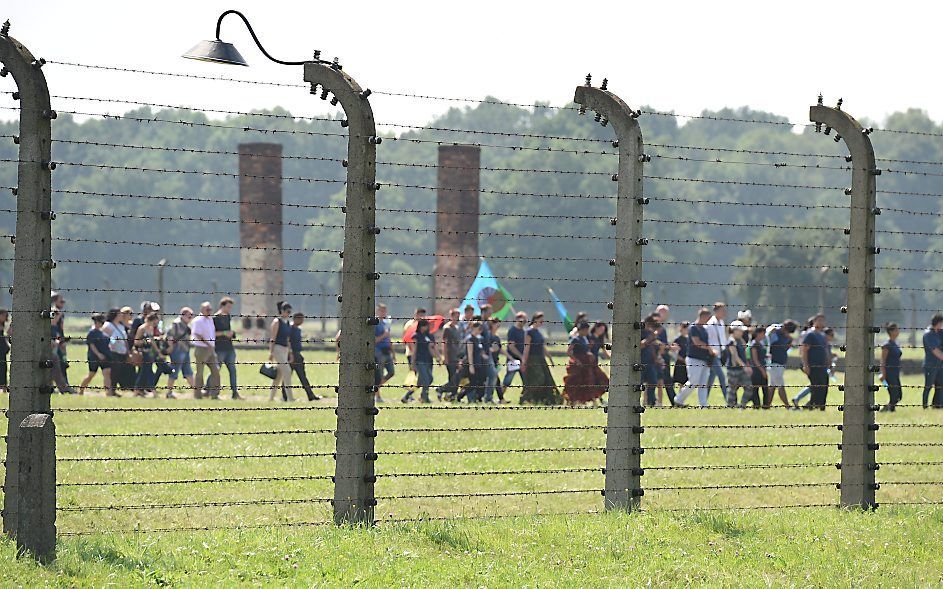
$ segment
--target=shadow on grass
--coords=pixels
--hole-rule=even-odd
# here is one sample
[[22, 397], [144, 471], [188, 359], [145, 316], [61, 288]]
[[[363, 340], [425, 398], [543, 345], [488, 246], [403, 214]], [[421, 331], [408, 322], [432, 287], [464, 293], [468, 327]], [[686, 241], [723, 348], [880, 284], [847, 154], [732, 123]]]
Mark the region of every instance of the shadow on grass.
[[473, 551], [473, 544], [467, 532], [454, 524], [450, 522], [428, 522], [420, 526], [419, 530], [434, 543], [440, 546], [462, 551]]
[[122, 569], [130, 573], [136, 573], [142, 575], [157, 586], [166, 586], [172, 583], [154, 564], [139, 558], [129, 556], [114, 548], [86, 540], [72, 544], [71, 551], [83, 562], [87, 564], [101, 564], [111, 567]]

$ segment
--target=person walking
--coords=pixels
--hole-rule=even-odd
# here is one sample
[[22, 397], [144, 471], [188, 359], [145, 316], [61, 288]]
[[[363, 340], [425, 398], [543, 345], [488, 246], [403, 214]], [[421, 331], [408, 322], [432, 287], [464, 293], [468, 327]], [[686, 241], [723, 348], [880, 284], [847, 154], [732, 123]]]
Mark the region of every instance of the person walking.
[[[415, 351], [415, 328], [420, 320], [426, 313], [426, 309], [420, 307], [415, 309], [412, 319], [408, 320], [403, 327], [403, 342], [405, 346], [406, 362], [407, 367], [414, 365], [413, 358]], [[400, 401], [406, 403], [411, 400], [418, 382], [418, 376], [414, 371], [410, 370], [407, 374], [404, 384], [406, 391]]]
[[436, 345], [435, 337], [430, 332], [430, 323], [426, 318], [418, 320], [415, 337], [415, 354], [413, 355], [411, 368], [417, 375], [417, 384], [421, 391], [420, 398], [421, 403], [427, 404], [431, 402], [428, 391], [433, 381], [433, 358], [441, 362], [440, 355]]
[[226, 366], [233, 400], [238, 400], [242, 399], [237, 391], [236, 353], [233, 342], [235, 334], [231, 326], [231, 314], [234, 303], [233, 299], [227, 296], [220, 299], [218, 310], [213, 317], [214, 328], [216, 337], [214, 349], [219, 367]]
[[176, 381], [181, 374], [191, 389], [195, 389], [194, 376], [190, 359], [191, 331], [190, 324], [194, 316], [193, 310], [189, 307], [182, 307], [179, 315], [171, 324], [165, 335], [170, 365], [172, 370], [168, 376], [166, 398], [171, 399], [177, 398], [174, 391]]
[[523, 312], [515, 312], [514, 322], [508, 329], [506, 336], [506, 344], [505, 351], [507, 358], [506, 367], [506, 371], [502, 382], [503, 388], [507, 391], [513, 383], [515, 376], [519, 376], [522, 384], [524, 379], [521, 370], [523, 363], [526, 334], [527, 315]]
[[707, 308], [701, 308], [694, 324], [689, 327], [689, 340], [686, 361], [686, 367], [688, 375], [688, 381], [677, 393], [675, 399], [675, 406], [684, 407], [686, 399], [693, 391], [697, 389], [699, 404], [703, 407], [708, 406], [707, 384], [714, 357], [718, 354], [713, 347], [709, 344], [707, 324], [712, 314]]
[[800, 349], [803, 371], [808, 376], [811, 392], [811, 399], [807, 408], [825, 411], [829, 382], [828, 369], [831, 365], [827, 350], [828, 346], [824, 332], [826, 319], [824, 314], [817, 314], [814, 318], [812, 329], [808, 331]]
[[50, 308], [51, 360], [51, 376], [60, 394], [75, 394], [76, 392], [69, 384], [65, 377], [65, 369], [59, 352], [62, 344], [61, 325], [57, 325], [59, 318], [59, 311], [54, 307]]
[[97, 313], [92, 315], [93, 326], [86, 334], [86, 344], [88, 349], [87, 356], [89, 371], [87, 375], [80, 384], [79, 393], [84, 395], [85, 390], [99, 369], [102, 373], [105, 392], [111, 389], [111, 369], [109, 361], [109, 337], [102, 332], [105, 322], [105, 316]]
[[726, 401], [728, 397], [727, 386], [722, 359], [728, 336], [726, 330], [725, 320], [727, 313], [726, 303], [718, 301], [713, 305], [713, 314], [707, 324], [709, 342], [714, 352], [707, 385], [707, 392], [708, 396], [715, 378], [719, 381], [722, 396]]
[[[201, 388], [205, 382], [206, 396], [212, 399], [218, 399], [220, 390], [220, 373], [215, 351], [215, 325], [212, 318], [212, 305], [208, 300], [200, 304], [200, 315], [190, 323], [191, 335], [191, 346], [196, 367], [194, 395], [197, 400], [203, 398], [204, 394]], [[204, 366], [210, 371], [209, 380], [204, 381], [203, 376]]]
[[121, 396], [117, 391], [118, 387], [129, 390], [133, 387], [133, 373], [128, 359], [129, 349], [129, 341], [126, 323], [130, 319], [132, 312], [130, 307], [110, 309], [106, 316], [106, 320], [102, 328], [102, 333], [109, 338], [109, 363], [111, 367], [111, 386], [106, 392], [106, 396], [117, 397]]
[[549, 367], [545, 339], [540, 329], [544, 322], [544, 312], [535, 312], [532, 317], [530, 324], [525, 334], [524, 350], [521, 368], [524, 385], [520, 403], [525, 404], [558, 405], [562, 404], [562, 398]]
[[931, 319], [931, 323], [924, 332], [922, 340], [925, 356], [923, 364], [924, 374], [924, 385], [922, 397], [922, 405], [925, 410], [930, 402], [929, 393], [932, 387], [934, 391], [931, 405], [935, 408], [943, 408], [943, 371], [941, 367], [943, 363], [943, 320], [943, 314], [937, 313]]
[[269, 362], [277, 364], [277, 370], [270, 389], [270, 401], [274, 401], [278, 393], [287, 401], [293, 401], [291, 376], [292, 372], [291, 366], [292, 354], [290, 346], [290, 337], [291, 327], [289, 323], [291, 319], [292, 309], [291, 305], [280, 300], [276, 305], [279, 316], [273, 319], [270, 327]]
[[[673, 340], [674, 348], [676, 355], [672, 377], [673, 383], [683, 387], [688, 381], [688, 377], [686, 363], [686, 358], [689, 346], [689, 334], [690, 322], [686, 321], [679, 322], [679, 335]], [[676, 397], [669, 395], [669, 402], [674, 406]]]
[[896, 405], [902, 400], [901, 369], [901, 361], [902, 351], [897, 342], [899, 328], [896, 323], [890, 322], [885, 327], [888, 338], [881, 347], [880, 380], [887, 386], [889, 397], [889, 403], [883, 407], [880, 411], [891, 412], [895, 411]]
[[134, 336], [133, 345], [139, 352], [142, 358], [134, 386], [136, 396], [145, 397], [149, 393], [154, 393], [157, 377], [154, 371], [155, 363], [159, 359], [160, 351], [157, 344], [160, 333], [158, 327], [159, 315], [153, 311], [147, 315], [144, 323], [139, 326]]
[[788, 359], [788, 351], [793, 345], [793, 339], [792, 335], [798, 328], [798, 324], [790, 318], [780, 324], [775, 324], [768, 327], [766, 331], [766, 335], [768, 346], [768, 368], [767, 372], [769, 385], [774, 394], [778, 391], [780, 399], [787, 408], [791, 406], [785, 389], [785, 372]]
[[609, 337], [608, 326], [605, 322], [594, 322], [591, 327], [588, 338], [591, 353], [594, 355], [598, 363], [601, 358], [610, 359], [611, 355], [608, 348]]
[[493, 379], [489, 374], [485, 395], [486, 402], [491, 402], [492, 396], [492, 391], [497, 394], [499, 404], [505, 403], [504, 392], [505, 390], [499, 377], [500, 367], [500, 359], [502, 348], [502, 341], [499, 334], [501, 320], [496, 317], [492, 316], [490, 320], [489, 340], [488, 345], [491, 353], [494, 372]]
[[668, 327], [670, 316], [670, 309], [667, 305], [661, 304], [656, 307], [657, 322], [663, 327], [658, 331], [658, 337], [662, 344], [661, 371], [662, 369], [661, 379], [670, 403], [672, 404], [675, 396], [674, 383], [672, 372], [671, 355], [676, 349], [669, 341]]
[[449, 312], [449, 320], [443, 328], [442, 354], [448, 377], [446, 383], [437, 388], [438, 399], [442, 401], [443, 397], [452, 398], [457, 394], [460, 361], [464, 354], [461, 333], [461, 329], [459, 324], [460, 312], [456, 307]]
[[[752, 371], [751, 378], [752, 389], [749, 397], [744, 394], [740, 406], [744, 408], [752, 401], [755, 410], [762, 406], [766, 410], [771, 407], [772, 399], [772, 393], [769, 386], [767, 367], [767, 350], [764, 344], [766, 336], [765, 329], [761, 326], [757, 326], [751, 332], [752, 338], [748, 346], [748, 354]], [[761, 389], [763, 394], [761, 402], [760, 395]]]
[[466, 358], [468, 365], [468, 372], [469, 384], [467, 390], [468, 403], [477, 403], [482, 401], [487, 374], [487, 365], [491, 362], [490, 353], [487, 349], [483, 333], [481, 321], [472, 321], [469, 325], [469, 334], [466, 339]]
[[[388, 307], [383, 303], [377, 305], [377, 325], [375, 326], [374, 353], [376, 365], [375, 372], [375, 403], [382, 403], [383, 401], [379, 388], [386, 384], [395, 375], [395, 353], [391, 339], [391, 322], [388, 316]], [[339, 349], [340, 332], [337, 334], [337, 356], [339, 361]]]
[[661, 348], [662, 344], [658, 336], [660, 325], [657, 320], [658, 314], [652, 314], [644, 319], [641, 335], [641, 350], [640, 354], [642, 371], [641, 380], [646, 392], [645, 404], [650, 407], [656, 405], [656, 387], [658, 391], [657, 405], [663, 405], [663, 382], [660, 377], [663, 372], [661, 365]]
[[745, 327], [741, 321], [737, 320], [730, 323], [730, 330], [731, 334], [727, 342], [727, 378], [728, 394], [726, 399], [728, 407], [738, 407], [738, 389], [743, 388], [743, 399], [752, 398], [752, 370], [747, 352], [747, 345], [743, 338]]
[[563, 396], [570, 406], [592, 402], [597, 402], [608, 389], [609, 383], [609, 377], [599, 368], [596, 356], [591, 352], [589, 339], [590, 327], [588, 322], [584, 321], [576, 326], [576, 333], [570, 340], [567, 352], [569, 359], [564, 378]]
[[[290, 365], [292, 370], [298, 377], [298, 379], [306, 394], [309, 401], [314, 401], [321, 400], [323, 397], [314, 392], [306, 374], [305, 361], [302, 351], [303, 345], [303, 333], [301, 327], [304, 323], [305, 317], [304, 313], [299, 312], [294, 314], [289, 336], [291, 352], [291, 358]], [[288, 397], [283, 394], [283, 399]]]
[[70, 394], [74, 394], [75, 392], [69, 383], [68, 376], [68, 370], [69, 364], [67, 352], [67, 343], [72, 339], [65, 334], [64, 325], [66, 300], [62, 294], [54, 291], [51, 294], [51, 310], [54, 311], [55, 319], [52, 323], [52, 337], [58, 343], [54, 349], [58, 368], [53, 369], [58, 370], [63, 383]]

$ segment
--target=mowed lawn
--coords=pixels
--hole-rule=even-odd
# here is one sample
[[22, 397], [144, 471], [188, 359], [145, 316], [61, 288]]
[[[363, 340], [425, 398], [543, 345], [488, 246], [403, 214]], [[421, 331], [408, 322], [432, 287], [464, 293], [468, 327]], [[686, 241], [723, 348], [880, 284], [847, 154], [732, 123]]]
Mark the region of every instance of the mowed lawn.
[[[605, 418], [602, 408], [570, 409], [519, 408], [517, 387], [509, 392], [510, 405], [482, 408], [436, 403], [428, 407], [398, 402], [402, 389], [388, 388], [377, 421], [377, 530], [335, 529], [330, 526], [334, 438], [333, 389], [326, 400], [309, 403], [298, 389], [295, 403], [269, 402], [265, 378], [257, 373], [264, 351], [239, 350], [241, 392], [248, 400], [105, 399], [98, 390], [82, 396], [55, 396], [58, 454], [60, 558], [54, 568], [38, 571], [24, 562], [2, 567], [3, 585], [218, 584], [226, 578], [236, 583], [307, 585], [364, 582], [371, 585], [625, 585], [694, 583], [733, 584], [939, 584], [942, 569], [936, 549], [943, 519], [943, 412], [907, 406], [878, 416], [880, 507], [875, 514], [846, 513], [832, 507], [764, 509], [770, 507], [836, 504], [841, 416], [835, 406], [824, 412], [658, 408], [643, 413], [644, 513], [575, 515], [603, 509]], [[333, 386], [337, 368], [330, 352], [307, 353], [313, 383]], [[905, 388], [904, 405], [919, 404], [920, 389]], [[796, 370], [788, 375], [791, 396], [805, 380]], [[85, 366], [73, 361], [69, 379], [77, 385]], [[195, 409], [191, 411], [92, 411], [88, 409]], [[3, 545], [5, 566], [14, 552], [9, 543]], [[840, 392], [831, 391], [829, 404], [841, 403]], [[921, 379], [910, 375], [904, 384], [917, 385]], [[721, 510], [691, 513], [692, 508]]]

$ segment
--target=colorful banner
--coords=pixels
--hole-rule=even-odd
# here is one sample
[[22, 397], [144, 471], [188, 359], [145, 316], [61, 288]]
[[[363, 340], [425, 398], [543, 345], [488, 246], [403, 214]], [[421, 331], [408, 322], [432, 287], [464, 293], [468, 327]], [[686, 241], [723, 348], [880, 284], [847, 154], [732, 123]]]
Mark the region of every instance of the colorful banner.
[[485, 259], [483, 258], [477, 275], [459, 309], [462, 309], [468, 305], [473, 305], [476, 314], [480, 314], [481, 305], [490, 304], [492, 308], [492, 315], [502, 320], [510, 313], [514, 300], [511, 294], [502, 286], [498, 283]]
[[563, 304], [557, 296], [552, 288], [547, 288], [550, 295], [564, 326], [564, 330], [568, 333], [573, 329], [574, 325], [573, 321], [568, 314], [567, 310]]

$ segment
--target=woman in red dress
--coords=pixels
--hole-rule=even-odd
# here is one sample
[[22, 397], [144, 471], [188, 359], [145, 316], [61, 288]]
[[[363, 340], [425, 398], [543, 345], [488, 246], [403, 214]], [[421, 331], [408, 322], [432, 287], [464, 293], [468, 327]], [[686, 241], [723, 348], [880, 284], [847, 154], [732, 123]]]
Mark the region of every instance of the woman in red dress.
[[597, 402], [600, 397], [607, 392], [609, 384], [609, 378], [598, 365], [597, 357], [591, 352], [588, 338], [590, 327], [589, 323], [583, 321], [576, 326], [576, 334], [571, 338], [568, 350], [569, 361], [564, 379], [564, 396], [568, 404], [573, 405], [591, 402]]

